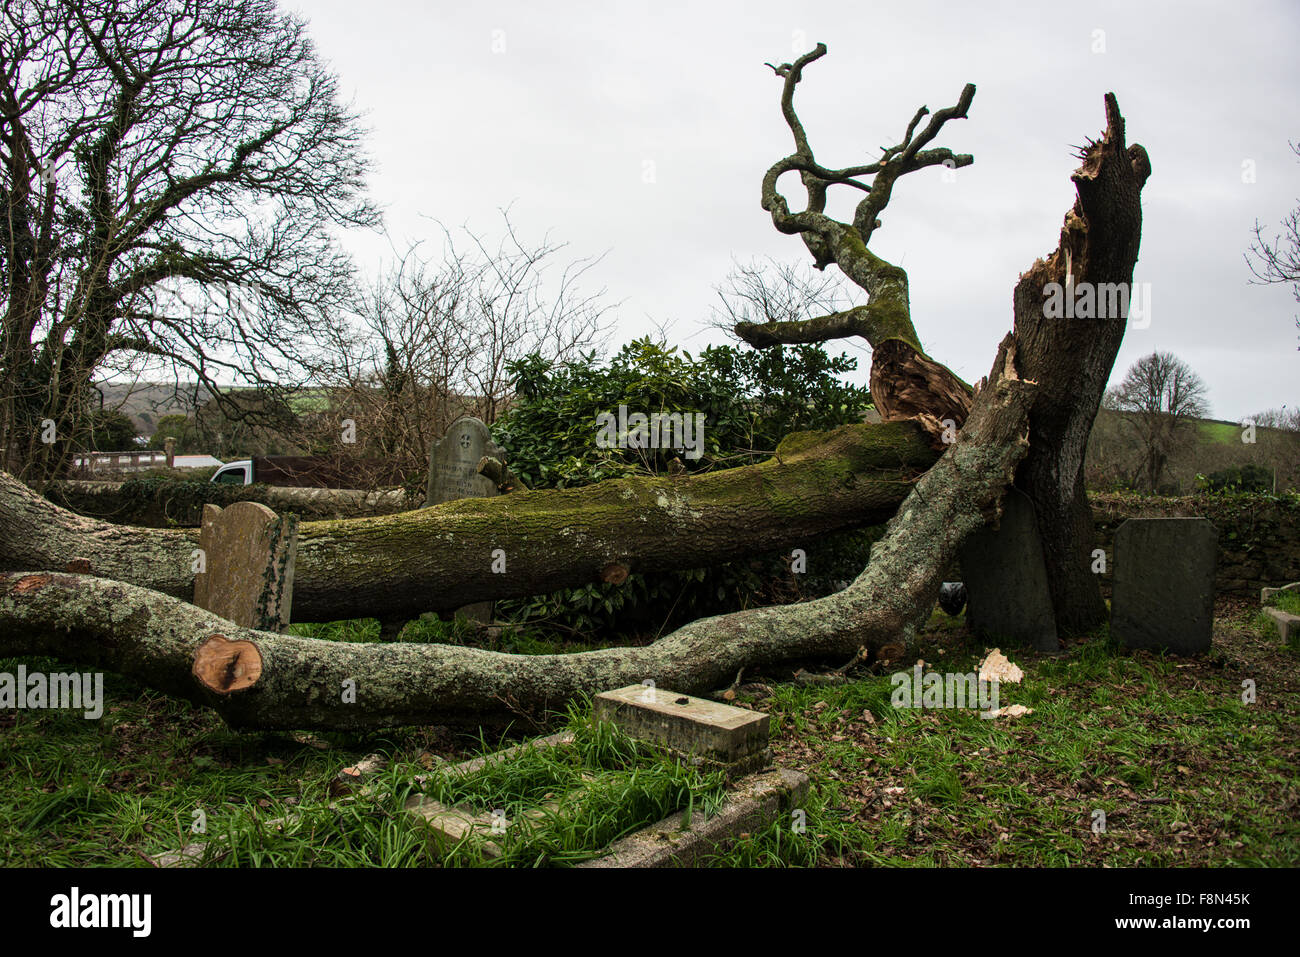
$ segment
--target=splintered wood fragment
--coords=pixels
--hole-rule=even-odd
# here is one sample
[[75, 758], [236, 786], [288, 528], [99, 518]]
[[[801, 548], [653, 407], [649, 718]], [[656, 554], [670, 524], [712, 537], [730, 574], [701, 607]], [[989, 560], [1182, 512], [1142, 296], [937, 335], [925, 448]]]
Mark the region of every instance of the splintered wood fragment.
[[35, 574], [26, 576], [18, 580], [13, 586], [13, 592], [17, 594], [24, 594], [36, 591], [51, 583], [53, 579], [51, 575], [47, 574]]
[[261, 653], [253, 642], [239, 640], [230, 641], [224, 635], [214, 634], [195, 651], [192, 673], [201, 685], [217, 693], [224, 695], [243, 690], [257, 683], [262, 674], [263, 664]]

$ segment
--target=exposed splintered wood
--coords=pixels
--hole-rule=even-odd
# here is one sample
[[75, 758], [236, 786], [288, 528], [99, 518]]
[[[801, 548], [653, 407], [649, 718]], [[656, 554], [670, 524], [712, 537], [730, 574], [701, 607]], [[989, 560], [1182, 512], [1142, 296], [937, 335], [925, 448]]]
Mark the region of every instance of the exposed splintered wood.
[[[1141, 191], [1152, 170], [1144, 147], [1126, 144], [1125, 122], [1113, 93], [1105, 96], [1106, 131], [1081, 151], [1082, 165], [1071, 175], [1078, 197], [1065, 217], [1056, 251], [1037, 261], [1020, 278], [1014, 291], [1015, 331], [1018, 343], [1017, 368], [1021, 375], [1039, 382], [1039, 395], [1030, 414], [1030, 449], [1015, 482], [1034, 501], [1058, 632], [1067, 635], [1085, 632], [1106, 620], [1106, 613], [1096, 575], [1090, 569], [1095, 530], [1084, 484], [1084, 459], [1088, 438], [1139, 290], [1132, 282], [1140, 245], [1142, 220]], [[1062, 289], [1123, 290], [1120, 306], [1113, 314], [1084, 319], [1048, 316], [1044, 307], [1053, 284]]]
[[192, 673], [201, 685], [219, 694], [228, 694], [254, 686], [261, 676], [263, 665], [261, 655], [256, 645], [249, 641], [230, 641], [223, 635], [215, 634], [201, 644], [195, 653]]
[[[677, 477], [616, 479], [577, 489], [522, 491], [489, 499], [467, 499], [391, 516], [299, 524], [293, 591], [294, 621], [334, 620], [376, 615], [417, 617], [421, 612], [451, 610], [473, 602], [526, 597], [600, 581], [611, 564], [642, 573], [708, 566], [765, 551], [798, 547], [828, 532], [884, 523], [938, 454], [915, 423], [845, 426], [833, 431], [787, 435], [773, 458], [753, 466]], [[62, 510], [0, 471], [0, 570], [61, 569], [74, 557], [94, 556], [96, 575], [187, 598], [192, 595], [198, 533], [194, 530], [141, 529], [114, 525]], [[504, 551], [506, 573], [493, 573], [494, 550]]]
[[[1033, 385], [1017, 378], [1010, 364], [1015, 351], [1010, 335], [1002, 343], [987, 386], [978, 393], [966, 426], [937, 465], [918, 481], [874, 548], [868, 568], [847, 588], [822, 600], [753, 610], [696, 621], [645, 647], [607, 649], [568, 655], [514, 655], [467, 647], [426, 644], [350, 644], [242, 629], [174, 597], [103, 578], [57, 573], [0, 573], [0, 655], [41, 654], [95, 664], [132, 676], [155, 688], [212, 707], [234, 726], [265, 729], [370, 729], [413, 724], [486, 724], [527, 716], [541, 720], [577, 696], [653, 680], [658, 685], [696, 696], [727, 683], [739, 669], [816, 656], [846, 657], [910, 639], [932, 610], [942, 577], [963, 539], [993, 515], [1026, 447], [1024, 436]], [[194, 660], [202, 645], [216, 634], [255, 645], [263, 666], [257, 679], [221, 694], [194, 676]], [[215, 685], [222, 688], [224, 669], [218, 669]]]
[[940, 449], [952, 439], [969, 414], [972, 397], [969, 389], [952, 375], [950, 371], [902, 340], [890, 338], [874, 349], [870, 377], [870, 387], [876, 408], [885, 421], [915, 418]]

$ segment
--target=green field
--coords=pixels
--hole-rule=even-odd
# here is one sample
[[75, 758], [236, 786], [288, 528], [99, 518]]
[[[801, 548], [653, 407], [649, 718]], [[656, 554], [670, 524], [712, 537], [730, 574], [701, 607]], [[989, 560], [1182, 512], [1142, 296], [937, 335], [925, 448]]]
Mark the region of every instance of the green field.
[[1197, 423], [1201, 441], [1214, 444], [1240, 444], [1243, 430], [1239, 424], [1219, 421], [1203, 420]]

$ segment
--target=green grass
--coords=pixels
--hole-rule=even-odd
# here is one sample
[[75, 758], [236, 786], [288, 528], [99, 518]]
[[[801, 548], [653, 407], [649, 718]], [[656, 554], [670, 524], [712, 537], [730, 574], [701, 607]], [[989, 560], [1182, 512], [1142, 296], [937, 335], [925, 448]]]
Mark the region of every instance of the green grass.
[[[984, 655], [959, 622], [939, 617], [909, 660], [829, 686], [793, 683], [788, 670], [747, 679], [740, 696], [773, 715], [773, 746], [780, 764], [809, 774], [813, 786], [800, 807], [716, 850], [706, 862], [721, 866], [1014, 865], [1165, 866], [1300, 864], [1300, 684], [1293, 653], [1250, 629], [1252, 612], [1216, 624], [1215, 653], [1193, 661], [1121, 652], [1102, 634], [1055, 657], [1002, 647], [1027, 673], [1022, 685], [1002, 685], [1000, 704], [1022, 703], [1035, 711], [1019, 718], [984, 720], [972, 711], [893, 709], [890, 673], [923, 658], [929, 670], [965, 673]], [[0, 858], [8, 866], [151, 866], [146, 857], [201, 841], [207, 866], [472, 866], [492, 863], [468, 844], [444, 853], [402, 808], [414, 791], [520, 822], [501, 839], [507, 865], [572, 864], [619, 835], [683, 805], [703, 813], [717, 798], [717, 782], [631, 744], [576, 710], [567, 717], [580, 741], [574, 748], [533, 755], [461, 780], [439, 773], [439, 766], [506, 743], [457, 736], [439, 728], [406, 728], [373, 735], [236, 733], [211, 714], [109, 674], [102, 720], [59, 711], [0, 711]], [[348, 801], [330, 793], [336, 773], [375, 751], [390, 764]], [[377, 621], [293, 627], [296, 633], [352, 640], [376, 640]], [[408, 633], [469, 640], [466, 623], [423, 622]], [[573, 650], [548, 639], [518, 634], [499, 638], [523, 650]], [[531, 824], [520, 812], [553, 801], [562, 810]], [[27, 659], [28, 670], [71, 671], [50, 659]], [[1245, 678], [1259, 687], [1255, 703], [1241, 700]], [[1105, 833], [1091, 831], [1098, 810], [1107, 816]], [[15, 672], [20, 659], [0, 660], [0, 671]], [[194, 833], [197, 810], [206, 819], [206, 833]]]
[[[1294, 615], [1300, 615], [1300, 591], [1292, 590], [1283, 590], [1273, 594], [1265, 604], [1277, 608]], [[1279, 623], [1261, 610], [1254, 615], [1253, 624], [1255, 633], [1266, 640], [1277, 641], [1279, 636]], [[1289, 646], [1293, 652], [1300, 651], [1300, 645], [1293, 638]]]
[[[1064, 866], [1295, 865], [1300, 862], [1300, 789], [1297, 785], [1296, 681], [1266, 677], [1244, 660], [1219, 651], [1198, 662], [1120, 654], [1103, 633], [1062, 659], [1010, 653], [1027, 671], [1023, 685], [1002, 685], [1000, 704], [1023, 703], [1035, 711], [1021, 718], [985, 720], [972, 711], [894, 709], [890, 702], [890, 677], [884, 673], [837, 686], [776, 685], [763, 707], [774, 712], [779, 728], [778, 758], [806, 770], [814, 780], [801, 835], [784, 819], [714, 855], [712, 863], [731, 866], [882, 865], [923, 866]], [[978, 656], [942, 637], [922, 652], [928, 667], [940, 672], [973, 670]], [[1273, 689], [1273, 701], [1242, 702], [1240, 684], [1242, 673]], [[1106, 814], [1104, 834], [1091, 830], [1097, 810]]]
[[1213, 444], [1241, 444], [1242, 426], [1232, 423], [1202, 420], [1197, 423], [1202, 442]]
[[1300, 615], [1300, 591], [1294, 590], [1283, 590], [1275, 593], [1269, 598], [1268, 604], [1292, 614]]
[[705, 773], [631, 739], [614, 725], [594, 721], [585, 707], [571, 709], [568, 726], [575, 738], [572, 745], [550, 748], [528, 748], [506, 761], [489, 763], [471, 774], [456, 775], [440, 769], [423, 788], [429, 798], [483, 816], [501, 815], [510, 826], [484, 836], [500, 848], [500, 857], [486, 857], [483, 840], [471, 834], [449, 849], [444, 866], [540, 866], [573, 864], [596, 856], [613, 841], [678, 811], [711, 814], [722, 802], [726, 782], [719, 771]]

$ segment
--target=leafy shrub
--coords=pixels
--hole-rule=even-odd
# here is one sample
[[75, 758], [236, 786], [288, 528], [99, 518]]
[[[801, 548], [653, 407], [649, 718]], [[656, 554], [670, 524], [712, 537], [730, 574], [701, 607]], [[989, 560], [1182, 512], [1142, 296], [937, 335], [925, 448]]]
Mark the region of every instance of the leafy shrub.
[[[687, 472], [696, 472], [747, 465], [767, 458], [784, 435], [797, 430], [823, 430], [859, 421], [871, 405], [869, 389], [842, 382], [840, 376], [855, 369], [857, 360], [843, 354], [833, 357], [811, 344], [761, 350], [709, 347], [698, 357], [646, 338], [629, 343], [603, 367], [590, 355], [560, 366], [533, 355], [510, 365], [517, 401], [493, 426], [494, 437], [506, 451], [512, 471], [530, 488], [576, 487], [619, 476], [667, 473], [675, 457]], [[633, 572], [622, 585], [595, 583], [523, 601], [499, 603], [499, 616], [584, 637], [598, 631], [651, 639], [688, 621], [752, 606], [825, 595], [862, 571], [874, 535], [866, 530], [825, 536], [806, 547], [808, 574], [792, 574], [788, 553], [770, 553], [714, 567], [645, 575]], [[681, 412], [705, 414], [702, 455], [695, 461], [673, 450], [602, 448], [597, 445], [597, 415], [617, 412], [620, 405], [644, 414]]]
[[1198, 479], [1202, 479], [1207, 490], [1214, 492], [1234, 491], [1239, 492], [1271, 492], [1273, 483], [1273, 473], [1269, 470], [1251, 462], [1241, 466], [1232, 466], [1205, 476], [1198, 475]]

